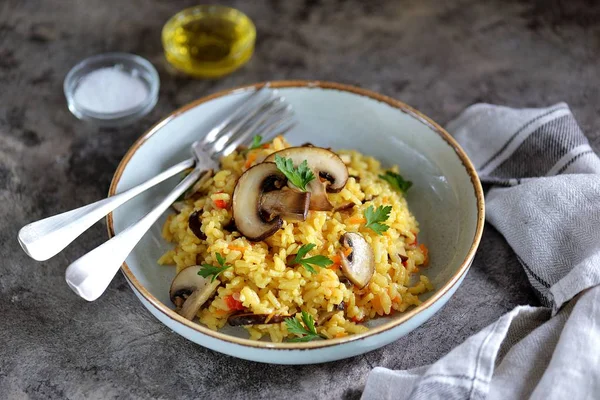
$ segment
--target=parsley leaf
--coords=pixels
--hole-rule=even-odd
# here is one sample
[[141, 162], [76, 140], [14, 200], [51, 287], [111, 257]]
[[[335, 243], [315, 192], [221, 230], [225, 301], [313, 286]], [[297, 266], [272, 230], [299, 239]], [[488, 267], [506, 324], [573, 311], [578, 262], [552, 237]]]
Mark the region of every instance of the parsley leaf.
[[369, 206], [364, 212], [364, 215], [367, 221], [364, 227], [370, 228], [379, 235], [388, 230], [389, 226], [382, 223], [388, 219], [392, 208], [392, 206], [380, 206], [375, 210], [373, 206]]
[[262, 136], [260, 135], [255, 135], [253, 139], [252, 143], [249, 147], [248, 150], [251, 150], [256, 149], [262, 146]]
[[205, 278], [212, 275], [211, 284], [217, 277], [217, 276], [227, 269], [233, 266], [225, 264], [225, 259], [220, 253], [216, 253], [216, 257], [218, 264], [219, 262], [220, 267], [215, 266], [210, 264], [202, 264], [198, 274], [199, 275]]
[[302, 191], [307, 192], [306, 185], [316, 177], [308, 166], [306, 159], [298, 167], [294, 167], [292, 159], [285, 158], [278, 155], [275, 155], [275, 162], [277, 167], [286, 177], [291, 183]]
[[400, 192], [405, 193], [412, 186], [412, 182], [404, 179], [401, 175], [391, 171], [386, 171], [384, 175], [379, 175], [379, 177], [389, 183], [392, 187]]
[[315, 265], [321, 267], [326, 267], [334, 263], [327, 257], [320, 255], [315, 256], [307, 258], [304, 258], [308, 252], [312, 250], [316, 245], [311, 243], [301, 246], [291, 264], [294, 265], [299, 264], [303, 266], [308, 271], [313, 274], [318, 272], [310, 264]]
[[314, 323], [314, 319], [311, 314], [305, 311], [302, 311], [302, 319], [304, 326], [296, 317], [287, 318], [285, 322], [288, 332], [293, 334], [302, 335], [301, 337], [292, 338], [287, 341], [291, 342], [306, 342], [311, 341], [317, 339], [324, 339], [325, 337], [317, 333]]

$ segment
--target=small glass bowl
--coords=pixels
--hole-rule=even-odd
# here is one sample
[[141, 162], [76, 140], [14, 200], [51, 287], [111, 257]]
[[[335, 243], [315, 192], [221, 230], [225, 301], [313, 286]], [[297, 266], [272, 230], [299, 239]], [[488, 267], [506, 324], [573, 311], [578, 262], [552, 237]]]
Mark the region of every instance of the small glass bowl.
[[[82, 120], [90, 121], [100, 126], [108, 126], [112, 127], [130, 124], [146, 115], [153, 109], [157, 102], [160, 83], [160, 79], [156, 70], [150, 62], [139, 56], [126, 53], [106, 53], [93, 56], [83, 60], [73, 67], [66, 76], [63, 86], [69, 109], [76, 117]], [[93, 71], [103, 68], [119, 66], [123, 71], [134, 74], [147, 86], [148, 95], [141, 104], [123, 111], [107, 113], [102, 113], [87, 109], [76, 102], [74, 95], [79, 84], [86, 75]]]
[[231, 73], [247, 63], [252, 56], [254, 51], [256, 35], [256, 27], [252, 21], [247, 15], [236, 9], [218, 5], [199, 5], [182, 10], [175, 14], [167, 21], [162, 30], [162, 41], [166, 59], [174, 68], [193, 77], [215, 79]]

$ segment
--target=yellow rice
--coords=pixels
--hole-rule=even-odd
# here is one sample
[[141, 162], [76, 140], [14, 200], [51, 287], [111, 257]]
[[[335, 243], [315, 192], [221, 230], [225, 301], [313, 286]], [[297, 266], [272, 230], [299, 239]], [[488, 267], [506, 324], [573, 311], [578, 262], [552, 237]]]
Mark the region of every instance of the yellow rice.
[[[254, 314], [293, 315], [307, 310], [317, 321], [324, 313], [333, 311], [340, 302], [344, 301], [345, 311], [337, 313], [316, 330], [329, 339], [367, 331], [363, 323], [374, 318], [405, 310], [421, 303], [417, 296], [433, 289], [429, 279], [421, 273], [421, 268], [427, 264], [427, 248], [416, 243], [418, 223], [410, 212], [403, 196], [377, 176], [385, 172], [377, 160], [354, 151], [336, 151], [345, 159], [350, 177], [345, 187], [338, 193], [329, 194], [330, 201], [336, 207], [351, 202], [356, 205], [348, 212], [310, 211], [305, 222], [285, 222], [277, 233], [261, 242], [250, 242], [238, 232], [231, 233], [221, 228], [231, 220], [231, 197], [237, 180], [244, 171], [270, 154], [291, 146], [280, 136], [267, 146], [246, 153], [235, 152], [221, 160], [221, 169], [201, 189], [206, 195], [198, 199], [189, 199], [181, 212], [168, 218], [162, 230], [163, 238], [176, 245], [157, 261], [162, 265], [175, 265], [178, 272], [187, 267], [205, 263], [217, 265], [215, 253], [221, 253], [232, 267], [224, 271], [218, 278], [222, 283], [215, 298], [198, 312], [199, 322], [215, 330], [221, 328], [234, 311], [229, 309], [227, 302], [228, 295], [240, 300], [245, 308]], [[375, 272], [368, 285], [362, 289], [345, 285], [339, 280], [343, 275], [338, 264], [325, 268], [314, 267], [318, 272], [314, 275], [301, 266], [286, 267], [286, 257], [295, 254], [302, 244], [315, 243], [316, 247], [310, 252], [310, 256], [321, 254], [335, 260], [340, 252], [340, 236], [347, 232], [359, 232], [372, 247], [375, 258]], [[380, 236], [364, 226], [364, 210], [371, 206], [392, 205], [392, 210], [386, 224], [391, 227]], [[275, 343], [296, 336], [289, 334], [284, 323], [245, 326], [252, 340], [267, 336]], [[201, 221], [206, 240], [198, 239], [188, 227], [189, 214], [195, 210], [202, 210]], [[402, 262], [398, 254], [406, 254], [407, 260]], [[215, 203], [228, 205], [226, 209], [219, 208]]]

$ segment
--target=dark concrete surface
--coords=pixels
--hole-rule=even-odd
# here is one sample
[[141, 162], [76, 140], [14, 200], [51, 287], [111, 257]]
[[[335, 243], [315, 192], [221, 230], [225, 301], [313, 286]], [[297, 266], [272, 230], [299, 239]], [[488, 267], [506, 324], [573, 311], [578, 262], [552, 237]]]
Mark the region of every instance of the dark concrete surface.
[[[490, 102], [518, 107], [543, 106], [566, 100], [596, 150], [600, 150], [600, 82], [600, 8], [595, 1], [357, 1], [231, 1], [254, 19], [258, 30], [256, 54], [246, 67], [228, 77], [214, 81], [198, 81], [170, 75], [163, 59], [160, 38], [161, 26], [171, 15], [195, 1], [128, 0], [85, 1], [69, 0], [1, 0], [0, 5], [0, 333], [0, 398], [64, 399], [287, 398], [358, 398], [371, 367], [410, 368], [430, 363], [516, 305], [537, 303], [523, 272], [505, 242], [493, 228], [487, 227], [482, 245], [465, 282], [443, 310], [415, 332], [382, 349], [354, 358], [328, 364], [296, 367], [258, 364], [228, 357], [203, 348], [176, 335], [153, 318], [136, 299], [122, 276], [118, 276], [102, 299], [90, 304], [73, 295], [64, 282], [65, 266], [106, 239], [105, 225], [99, 223], [57, 257], [42, 263], [33, 262], [20, 249], [16, 239], [17, 230], [28, 222], [103, 198], [115, 167], [132, 142], [162, 116], [194, 99], [222, 89], [258, 81], [284, 79], [319, 79], [348, 83], [379, 91], [407, 102], [443, 124], [473, 102]], [[99, 129], [81, 122], [68, 112], [61, 85], [68, 70], [82, 58], [109, 50], [137, 53], [154, 63], [162, 77], [159, 104], [144, 120], [123, 129]]]

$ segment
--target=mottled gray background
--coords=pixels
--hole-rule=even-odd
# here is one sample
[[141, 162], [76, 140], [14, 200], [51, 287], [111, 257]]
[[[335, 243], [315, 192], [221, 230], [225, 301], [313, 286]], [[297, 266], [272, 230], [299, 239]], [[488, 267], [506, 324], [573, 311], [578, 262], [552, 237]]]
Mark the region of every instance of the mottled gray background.
[[[44, 263], [33, 262], [20, 249], [15, 238], [19, 228], [30, 221], [103, 198], [115, 167], [131, 143], [157, 120], [178, 107], [214, 91], [258, 81], [282, 79], [320, 79], [348, 83], [379, 91], [411, 104], [443, 124], [468, 105], [480, 101], [517, 106], [546, 106], [563, 100], [569, 103], [596, 151], [600, 149], [599, 125], [600, 9], [596, 1], [516, 1], [504, 0], [470, 1], [233, 1], [229, 3], [245, 11], [257, 24], [258, 38], [255, 57], [242, 70], [218, 81], [198, 81], [170, 75], [161, 54], [160, 28], [173, 13], [196, 2], [151, 0], [57, 1], [1, 0], [0, 5], [0, 371], [0, 398], [289, 398], [358, 398], [371, 367], [410, 368], [430, 363], [517, 304], [537, 304], [523, 272], [504, 241], [488, 226], [477, 258], [462, 287], [439, 314], [413, 333], [382, 349], [354, 358], [328, 364], [296, 367], [259, 364], [231, 358], [194, 345], [161, 325], [141, 306], [120, 275], [101, 299], [90, 304], [73, 295], [64, 282], [65, 266], [106, 239], [105, 224], [98, 224], [61, 254]], [[61, 87], [69, 69], [82, 58], [109, 50], [137, 53], [153, 62], [161, 75], [160, 98], [154, 112], [129, 128], [102, 130], [80, 122], [68, 112]], [[506, 261], [499, 267], [490, 267], [498, 258]]]

